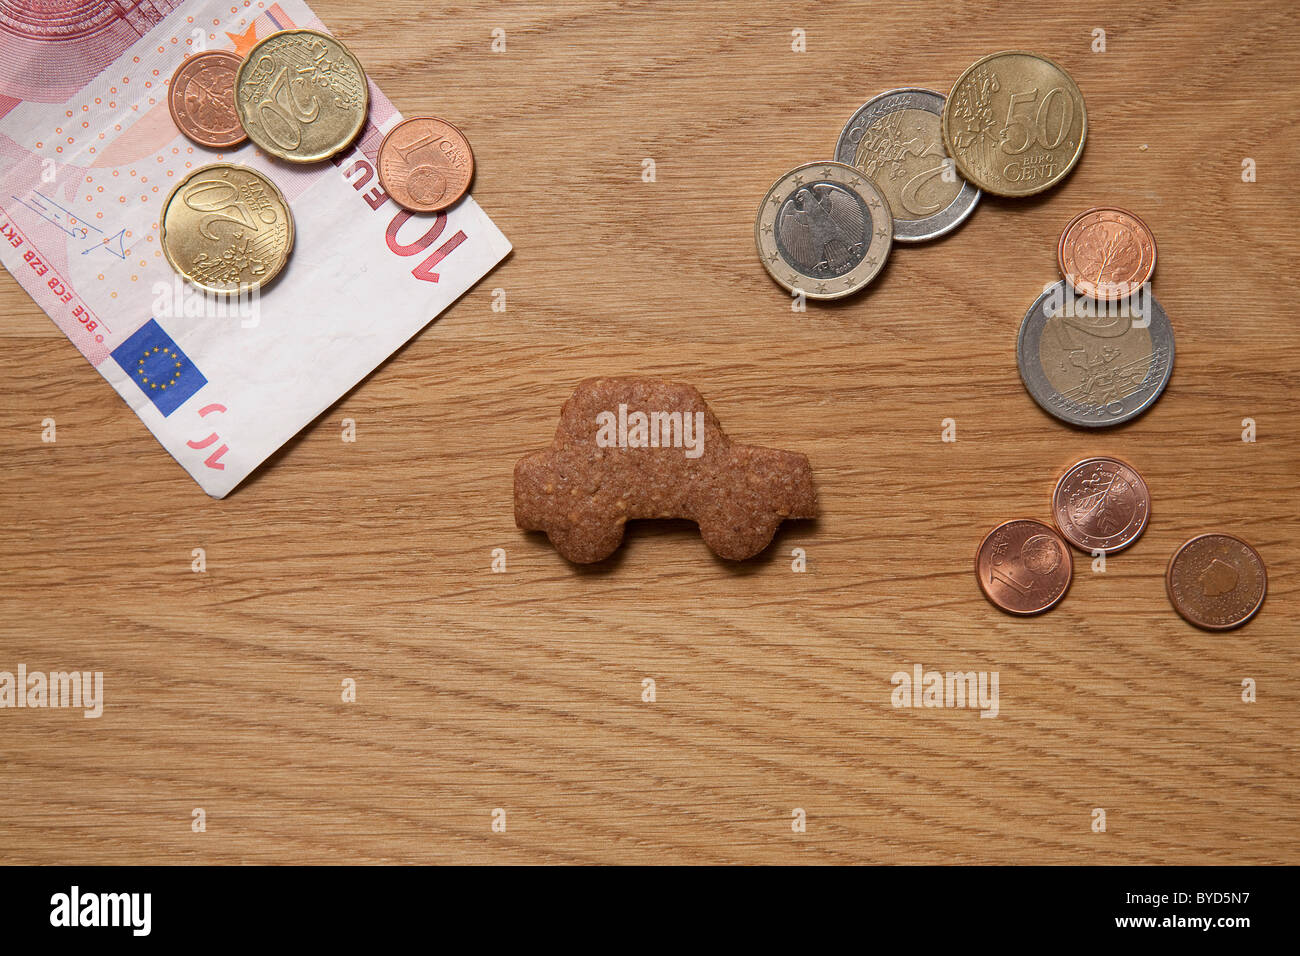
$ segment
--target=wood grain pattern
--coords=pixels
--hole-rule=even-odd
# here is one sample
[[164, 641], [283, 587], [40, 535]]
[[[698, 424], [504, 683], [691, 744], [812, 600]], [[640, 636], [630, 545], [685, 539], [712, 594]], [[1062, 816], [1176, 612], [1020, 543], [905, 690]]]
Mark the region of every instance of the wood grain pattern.
[[[222, 502], [207, 499], [9, 276], [2, 275], [0, 669], [102, 669], [108, 702], [99, 721], [68, 711], [0, 711], [0, 860], [8, 862], [1043, 862], [1190, 863], [1299, 862], [1296, 520], [1300, 359], [1295, 325], [1300, 37], [1288, 2], [1126, 4], [1021, 16], [1012, 4], [457, 4], [314, 4], [402, 111], [442, 113], [466, 130], [478, 159], [475, 195], [515, 244], [514, 256]], [[751, 241], [755, 204], [781, 171], [829, 155], [844, 120], [871, 94], [901, 84], [945, 89], [976, 56], [1005, 47], [1039, 50], [1067, 66], [1088, 98], [1090, 131], [1084, 159], [1062, 187], [1025, 202], [987, 198], [964, 228], [936, 244], [900, 248], [866, 295], [798, 314], [758, 264]], [[738, 567], [713, 558], [689, 524], [640, 523], [607, 565], [578, 570], [512, 524], [511, 477], [515, 458], [550, 441], [560, 405], [583, 376], [648, 372], [695, 383], [734, 439], [802, 451], [813, 460], [824, 517], [785, 526], [764, 556]], [[1020, 317], [1055, 270], [1055, 239], [1073, 213], [1102, 201], [1139, 211], [1161, 243], [1154, 289], [1175, 325], [1178, 353], [1172, 384], [1154, 409], [1128, 426], [1093, 436], [1045, 416], [1021, 389], [1013, 351]], [[1080, 555], [1068, 598], [1042, 619], [1010, 619], [983, 601], [971, 570], [984, 531], [1010, 516], [1049, 518], [1050, 488], [1065, 465], [1092, 453], [1116, 453], [1139, 467], [1155, 497], [1144, 537], [1096, 575]], [[1194, 532], [1240, 533], [1265, 557], [1270, 595], [1255, 622], [1226, 636], [1195, 631], [1169, 608], [1162, 577], [1171, 552]], [[890, 675], [918, 663], [943, 670], [999, 670], [1002, 713], [892, 709]], [[39, 441], [43, 418], [58, 420], [57, 445]], [[808, 573], [791, 573], [792, 548], [807, 549]], [[492, 28], [507, 30], [507, 53], [489, 52]], [[507, 289], [508, 312], [490, 311], [492, 288]], [[207, 549], [207, 573], [191, 573], [192, 548]], [[808, 53], [791, 52], [791, 29], [806, 29]], [[945, 417], [958, 420], [958, 442], [939, 441]], [[340, 419], [357, 421], [357, 443], [340, 441]], [[1258, 182], [1241, 182], [1242, 157], [1258, 162]], [[341, 680], [357, 680], [357, 703], [340, 702]], [[1242, 418], [1258, 421], [1259, 441], [1240, 440]], [[1107, 30], [1107, 53], [1089, 52], [1095, 27]], [[194, 807], [207, 810], [207, 833], [190, 832]], [[508, 573], [490, 573], [496, 547], [508, 552]], [[1094, 807], [1107, 810], [1107, 833], [1090, 831]], [[792, 809], [807, 810], [807, 833], [791, 832]], [[1241, 702], [1246, 677], [1258, 681], [1258, 703]], [[642, 678], [656, 679], [657, 702], [641, 701]], [[507, 810], [507, 832], [491, 832], [496, 807]], [[656, 160], [657, 182], [640, 180], [645, 157]]]

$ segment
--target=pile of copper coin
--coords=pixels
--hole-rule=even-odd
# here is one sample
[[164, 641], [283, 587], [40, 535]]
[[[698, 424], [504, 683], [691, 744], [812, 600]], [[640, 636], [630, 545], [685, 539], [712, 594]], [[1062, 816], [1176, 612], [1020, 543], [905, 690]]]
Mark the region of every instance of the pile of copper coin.
[[[1104, 568], [1105, 557], [1133, 545], [1147, 527], [1152, 499], [1146, 482], [1132, 466], [1114, 457], [1091, 457], [1078, 462], [1061, 474], [1051, 497], [1052, 526], [1032, 518], [1015, 519], [998, 525], [985, 536], [977, 552], [975, 569], [980, 588], [993, 605], [1014, 615], [1032, 615], [1051, 609], [1067, 595], [1073, 575], [1072, 546], [1094, 558], [1094, 567]], [[1166, 570], [1166, 592], [1176, 611], [1193, 624], [1209, 630], [1226, 630], [1245, 624], [1262, 605], [1266, 589], [1266, 570], [1257, 551], [1229, 533], [1212, 533], [1195, 536], [1175, 551]]]

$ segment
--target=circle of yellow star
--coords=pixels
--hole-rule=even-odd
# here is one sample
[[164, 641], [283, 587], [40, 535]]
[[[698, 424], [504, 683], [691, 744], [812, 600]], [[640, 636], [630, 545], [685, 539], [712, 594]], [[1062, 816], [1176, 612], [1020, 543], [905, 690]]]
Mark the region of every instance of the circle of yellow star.
[[182, 363], [178, 352], [174, 352], [168, 346], [163, 346], [161, 350], [164, 356], [168, 356], [175, 359], [174, 366], [176, 370], [169, 381], [165, 383], [151, 382], [145, 372], [144, 365], [145, 359], [151, 355], [160, 351], [159, 346], [155, 346], [151, 349], [146, 349], [143, 358], [138, 361], [138, 373], [141, 377], [141, 384], [149, 384], [150, 388], [159, 388], [164, 389], [170, 385], [175, 385], [181, 376]]

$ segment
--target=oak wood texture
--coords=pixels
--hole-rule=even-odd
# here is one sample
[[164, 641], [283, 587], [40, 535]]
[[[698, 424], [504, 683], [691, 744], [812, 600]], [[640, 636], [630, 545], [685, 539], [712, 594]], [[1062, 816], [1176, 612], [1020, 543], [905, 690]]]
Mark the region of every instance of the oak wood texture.
[[[1102, 4], [1084, 12], [994, 4], [461, 4], [317, 2], [315, 8], [403, 112], [444, 114], [468, 134], [478, 163], [474, 194], [514, 243], [514, 256], [223, 501], [208, 500], [8, 274], [0, 276], [1, 512], [0, 668], [103, 670], [107, 703], [98, 721], [72, 711], [0, 710], [0, 861], [9, 862], [1299, 863], [1296, 519], [1300, 358], [1294, 321], [1299, 40], [1289, 3]], [[1008, 47], [1040, 51], [1066, 65], [1087, 97], [1090, 138], [1065, 185], [1027, 201], [985, 197], [971, 220], [944, 241], [897, 248], [865, 295], [798, 314], [756, 261], [751, 228], [758, 199], [784, 169], [830, 155], [843, 122], [870, 95], [903, 84], [943, 90], [977, 56]], [[511, 477], [516, 458], [549, 442], [562, 403], [584, 376], [651, 373], [696, 384], [734, 439], [805, 452], [812, 460], [824, 516], [784, 526], [766, 554], [739, 566], [713, 558], [691, 524], [639, 522], [607, 564], [577, 569], [513, 523]], [[1104, 202], [1142, 214], [1161, 245], [1154, 289], [1176, 327], [1177, 365], [1164, 397], [1135, 423], [1094, 435], [1045, 416], [1021, 388], [1013, 351], [1020, 318], [1054, 271], [1058, 231], [1077, 211]], [[1045, 617], [1014, 620], [983, 600], [971, 568], [982, 534], [1011, 516], [1050, 518], [1049, 493], [1066, 465], [1105, 452], [1136, 465], [1155, 499], [1148, 531], [1100, 574], [1077, 552], [1072, 592]], [[1267, 561], [1270, 593], [1258, 618], [1236, 633], [1201, 633], [1177, 616], [1164, 596], [1165, 563], [1182, 540], [1209, 529], [1242, 535]], [[892, 709], [890, 676], [917, 663], [940, 670], [999, 670], [1000, 712]], [[40, 442], [45, 417], [57, 419], [57, 444]], [[492, 549], [506, 549], [508, 572], [491, 573]], [[791, 572], [793, 548], [807, 549], [807, 573]], [[1242, 183], [1242, 158], [1257, 161], [1258, 182]], [[191, 572], [193, 548], [206, 548], [207, 573]], [[507, 312], [491, 312], [493, 288], [507, 289]], [[807, 53], [791, 52], [793, 29], [807, 30]], [[341, 419], [356, 420], [356, 443], [341, 442]], [[341, 702], [343, 679], [356, 679], [357, 703]], [[1258, 702], [1242, 702], [1242, 679], [1257, 681]], [[1091, 53], [1094, 27], [1106, 30], [1107, 52]], [[1258, 442], [1240, 440], [1245, 417], [1257, 421]], [[506, 30], [506, 53], [490, 52], [495, 27]], [[642, 679], [656, 680], [656, 702], [642, 702]], [[1106, 810], [1106, 832], [1092, 832], [1093, 808]], [[959, 440], [939, 441], [950, 416]]]

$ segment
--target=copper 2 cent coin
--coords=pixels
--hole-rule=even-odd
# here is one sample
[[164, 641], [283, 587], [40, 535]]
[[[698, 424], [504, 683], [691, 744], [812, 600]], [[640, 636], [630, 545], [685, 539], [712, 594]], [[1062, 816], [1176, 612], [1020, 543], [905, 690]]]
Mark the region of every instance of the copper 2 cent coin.
[[1068, 590], [1072, 577], [1072, 559], [1069, 547], [1057, 532], [1044, 523], [1031, 519], [1016, 519], [1001, 524], [988, 533], [979, 547], [976, 558], [977, 580], [986, 597], [1001, 610], [1018, 615], [1030, 615], [1045, 611], [1057, 604]]
[[402, 207], [415, 212], [436, 212], [451, 206], [467, 193], [474, 170], [474, 159], [468, 139], [454, 125], [435, 117], [414, 117], [402, 121], [384, 137], [378, 155], [378, 175], [382, 187]]
[[1152, 277], [1156, 259], [1156, 243], [1150, 228], [1135, 214], [1117, 207], [1095, 207], [1077, 215], [1065, 227], [1058, 244], [1058, 263], [1062, 276], [1080, 295], [1110, 301], [1130, 297]]
[[1247, 543], [1229, 534], [1209, 532], [1190, 539], [1175, 552], [1167, 568], [1166, 581], [1168, 595], [1177, 612], [1192, 624], [1208, 630], [1226, 630], [1240, 626], [1252, 618], [1262, 605], [1267, 587], [1266, 569], [1260, 555]]
[[197, 144], [212, 148], [228, 148], [243, 142], [248, 137], [235, 110], [234, 83], [237, 69], [242, 61], [241, 57], [229, 51], [208, 51], [186, 58], [173, 74], [168, 91], [168, 105], [173, 120], [182, 133]]
[[1110, 553], [1126, 548], [1141, 535], [1147, 524], [1151, 500], [1145, 480], [1129, 465], [1112, 457], [1092, 457], [1076, 463], [1061, 476], [1052, 495], [1052, 513], [1059, 531], [1069, 542], [1084, 551]]

